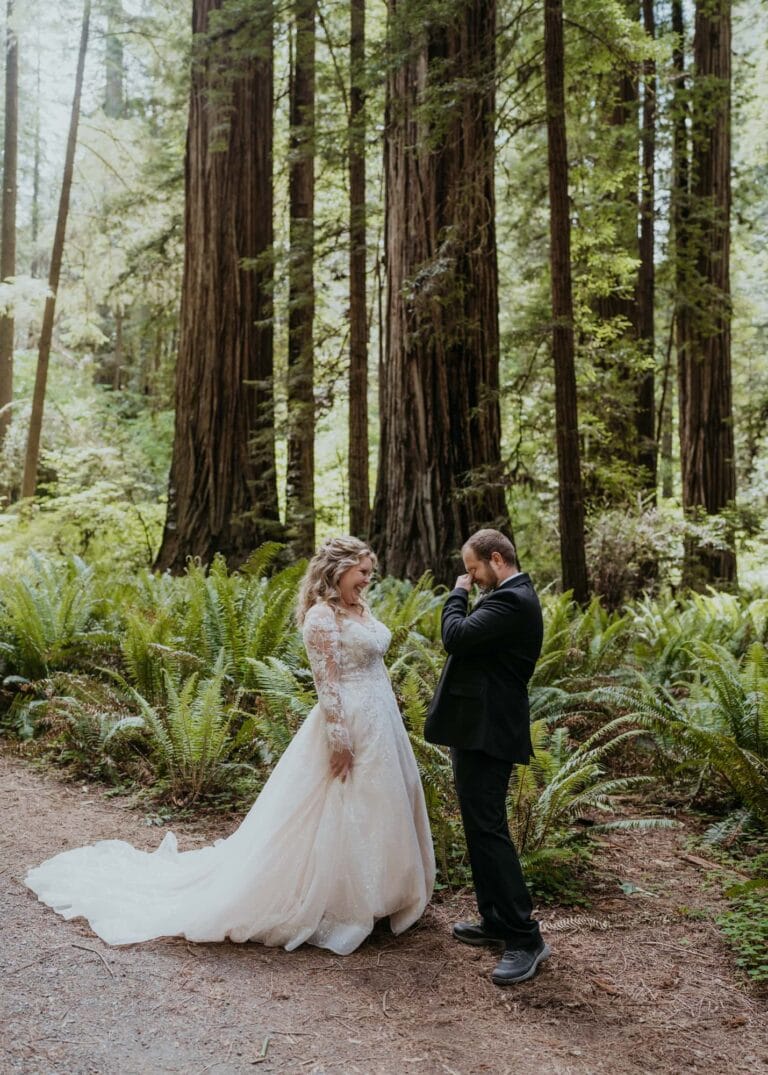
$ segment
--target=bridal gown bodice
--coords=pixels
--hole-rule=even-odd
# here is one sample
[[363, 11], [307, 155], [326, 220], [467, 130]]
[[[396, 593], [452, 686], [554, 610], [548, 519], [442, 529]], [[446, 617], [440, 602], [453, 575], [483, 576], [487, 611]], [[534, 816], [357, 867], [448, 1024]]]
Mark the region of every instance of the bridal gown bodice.
[[[63, 852], [30, 871], [25, 881], [40, 899], [66, 918], [85, 917], [97, 934], [110, 944], [125, 944], [161, 936], [183, 936], [192, 941], [251, 940], [292, 949], [307, 941], [347, 955], [369, 934], [376, 919], [388, 916], [394, 933], [403, 931], [423, 913], [434, 883], [434, 855], [419, 774], [383, 659], [391, 637], [387, 628], [368, 613], [361, 622], [320, 603], [307, 612], [303, 632], [319, 699], [281, 758], [247, 816], [231, 836], [199, 851], [178, 852], [174, 835], [169, 832], [155, 853], [143, 852], [117, 839]], [[330, 775], [330, 752], [348, 746], [355, 753], [352, 769], [344, 781]]]

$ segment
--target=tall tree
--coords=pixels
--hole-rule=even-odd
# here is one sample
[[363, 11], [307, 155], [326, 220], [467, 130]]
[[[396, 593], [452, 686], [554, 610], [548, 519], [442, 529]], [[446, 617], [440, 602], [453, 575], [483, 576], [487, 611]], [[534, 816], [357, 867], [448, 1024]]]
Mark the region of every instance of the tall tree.
[[499, 388], [498, 280], [495, 239], [494, 151], [496, 6], [494, 0], [461, 0], [449, 8], [437, 2], [427, 14], [402, 0], [389, 0], [389, 32], [392, 60], [388, 74], [385, 155], [386, 200], [387, 338], [381, 381], [381, 441], [372, 534], [388, 573], [415, 578], [429, 568], [441, 582], [451, 580], [460, 546], [471, 531], [482, 525], [509, 529], [501, 474]]
[[571, 228], [568, 191], [568, 163], [565, 110], [563, 18], [562, 0], [544, 0], [544, 53], [547, 114], [549, 193], [550, 205], [550, 251], [552, 306], [552, 350], [554, 366], [559, 491], [559, 513], [562, 577], [563, 588], [572, 590], [576, 601], [585, 602], [588, 590], [584, 534], [584, 511], [578, 431], [570, 238]]
[[315, 424], [314, 383], [314, 203], [315, 167], [315, 0], [294, 0], [294, 52], [290, 85], [290, 171], [289, 176], [290, 232], [287, 401], [288, 405], [288, 428], [286, 494], [286, 530], [294, 552], [301, 556], [311, 555], [314, 547], [314, 446]]
[[670, 497], [673, 492], [672, 467], [672, 451], [673, 429], [671, 396], [676, 371], [683, 369], [690, 342], [690, 320], [686, 297], [688, 287], [687, 228], [690, 196], [689, 187], [690, 164], [689, 160], [688, 127], [690, 115], [688, 87], [686, 81], [685, 52], [685, 29], [683, 0], [671, 0], [671, 26], [673, 34], [672, 67], [673, 86], [671, 107], [672, 127], [672, 171], [670, 203], [674, 289], [673, 321], [664, 378], [663, 404], [659, 423], [663, 463], [663, 496]]
[[[655, 497], [657, 478], [657, 445], [655, 423], [655, 385], [654, 366], [655, 344], [654, 314], [655, 308], [655, 273], [654, 250], [655, 222], [655, 138], [657, 81], [654, 59], [647, 59], [644, 64], [642, 114], [642, 152], [640, 198], [639, 261], [637, 299], [637, 337], [648, 367], [641, 373], [636, 387], [635, 418], [637, 441], [637, 460], [642, 468], [645, 488]], [[655, 38], [654, 0], [642, 0], [644, 29], [651, 40]]]
[[[685, 246], [682, 252], [685, 275], [683, 300], [688, 310], [687, 345], [680, 351], [678, 368], [683, 506], [689, 512], [700, 510], [714, 516], [733, 503], [736, 491], [731, 376], [730, 223], [731, 191], [731, 0], [699, 0], [696, 7], [693, 54], [693, 100], [691, 130], [691, 178], [688, 222], [685, 228]], [[732, 549], [695, 550], [688, 580], [694, 584], [733, 583], [736, 579], [736, 552]]]
[[[14, 276], [16, 269], [17, 148], [18, 144], [18, 40], [13, 26], [14, 12], [14, 0], [8, 0], [7, 7], [6, 36], [5, 105], [3, 168], [2, 222], [0, 237], [0, 280], [5, 281]], [[0, 315], [0, 444], [2, 444], [10, 421], [13, 395], [14, 318], [12, 314]]]
[[349, 154], [349, 230], [350, 242], [349, 265], [349, 318], [350, 340], [349, 389], [349, 448], [348, 452], [350, 520], [350, 532], [357, 535], [367, 535], [370, 523], [369, 461], [368, 442], [368, 338], [366, 288], [366, 156], [365, 149], [366, 129], [365, 106], [365, 0], [350, 0], [350, 105], [348, 150]]
[[36, 491], [40, 441], [46, 392], [56, 299], [60, 278], [73, 175], [85, 63], [88, 42], [91, 10], [91, 0], [85, 0], [82, 23], [74, 92], [60, 198], [49, 273], [49, 292], [45, 305], [38, 351], [38, 358], [26, 450], [22, 483], [22, 496], [26, 498], [34, 496]]
[[279, 535], [274, 436], [272, 291], [273, 195], [272, 170], [273, 108], [272, 10], [270, 1], [251, 6], [239, 25], [234, 44], [226, 30], [208, 33], [212, 15], [223, 6], [223, 0], [194, 0], [192, 28], [199, 46], [192, 73], [186, 159], [185, 253], [176, 390], [176, 417], [167, 516], [157, 567], [181, 571], [190, 555], [207, 562], [220, 551], [231, 565], [241, 564], [259, 542]]

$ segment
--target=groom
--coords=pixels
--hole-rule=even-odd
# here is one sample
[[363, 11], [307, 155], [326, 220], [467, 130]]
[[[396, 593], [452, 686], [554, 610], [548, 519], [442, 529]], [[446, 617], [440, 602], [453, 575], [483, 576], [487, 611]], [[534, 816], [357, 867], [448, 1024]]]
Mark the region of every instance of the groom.
[[[542, 939], [516, 851], [509, 834], [506, 811], [506, 797], [513, 764], [527, 764], [533, 753], [530, 734], [527, 686], [541, 649], [543, 630], [541, 607], [529, 576], [519, 570], [514, 545], [498, 530], [483, 529], [470, 536], [461, 551], [465, 569], [446, 601], [442, 616], [442, 641], [448, 657], [427, 716], [424, 735], [429, 742], [450, 746], [455, 784], [461, 810], [480, 915], [480, 923], [458, 923], [452, 928], [455, 939], [470, 945], [504, 946], [503, 956], [490, 977], [500, 987], [531, 978], [550, 951]], [[488, 592], [468, 611], [468, 595], [473, 583]]]

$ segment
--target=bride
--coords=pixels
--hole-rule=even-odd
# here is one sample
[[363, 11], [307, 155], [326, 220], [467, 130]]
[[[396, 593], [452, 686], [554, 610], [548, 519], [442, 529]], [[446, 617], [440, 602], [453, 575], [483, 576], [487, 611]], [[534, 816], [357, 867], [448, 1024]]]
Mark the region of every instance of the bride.
[[388, 916], [392, 930], [399, 934], [420, 917], [432, 893], [435, 865], [427, 815], [417, 767], [383, 661], [391, 632], [370, 613], [363, 596], [376, 560], [367, 545], [351, 536], [326, 540], [311, 561], [301, 586], [297, 608], [319, 700], [281, 758], [247, 816], [232, 836], [201, 849], [179, 853], [173, 833], [168, 833], [154, 854], [140, 851], [124, 841], [111, 840], [64, 852], [31, 870], [24, 881], [42, 901], [66, 918], [85, 917], [94, 931], [110, 945], [128, 944], [162, 936], [182, 936], [192, 941], [255, 941], [291, 950], [306, 942], [348, 955], [369, 935], [376, 920]]

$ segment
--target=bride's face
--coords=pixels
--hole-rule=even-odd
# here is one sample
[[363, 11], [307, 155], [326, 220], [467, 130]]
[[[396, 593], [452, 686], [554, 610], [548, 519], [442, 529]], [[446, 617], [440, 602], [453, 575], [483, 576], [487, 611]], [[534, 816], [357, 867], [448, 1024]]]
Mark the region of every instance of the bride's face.
[[357, 604], [363, 593], [370, 583], [373, 567], [371, 557], [365, 556], [355, 565], [346, 570], [339, 579], [339, 588], [343, 601], [350, 605]]

